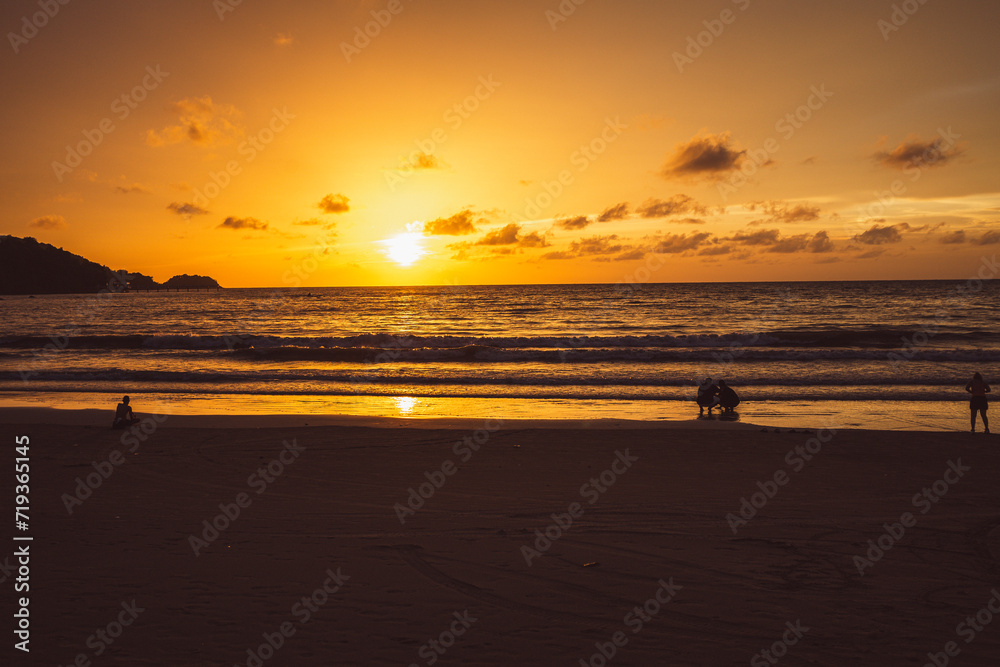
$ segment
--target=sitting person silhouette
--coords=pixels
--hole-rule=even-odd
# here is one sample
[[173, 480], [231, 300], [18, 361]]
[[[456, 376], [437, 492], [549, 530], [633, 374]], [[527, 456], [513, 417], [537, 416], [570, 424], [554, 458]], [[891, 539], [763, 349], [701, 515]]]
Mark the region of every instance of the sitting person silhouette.
[[704, 415], [704, 409], [707, 407], [711, 415], [711, 409], [719, 405], [719, 387], [714, 383], [710, 377], [706, 377], [699, 386], [696, 401], [699, 406], [699, 416]]
[[123, 429], [140, 421], [134, 414], [132, 409], [129, 403], [131, 399], [127, 395], [123, 397], [122, 402], [117, 405], [115, 415], [112, 426], [113, 429]]
[[718, 381], [719, 399], [719, 404], [727, 414], [733, 412], [734, 408], [739, 405], [740, 399], [736, 392], [722, 380]]

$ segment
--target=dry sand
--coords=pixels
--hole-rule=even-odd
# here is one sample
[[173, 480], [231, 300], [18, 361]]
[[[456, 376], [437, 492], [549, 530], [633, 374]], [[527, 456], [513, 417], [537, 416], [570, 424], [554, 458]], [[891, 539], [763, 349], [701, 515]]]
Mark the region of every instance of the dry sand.
[[[774, 647], [785, 665], [921, 665], [956, 641], [953, 666], [996, 665], [1000, 651], [1000, 617], [977, 632], [956, 627], [985, 606], [1000, 583], [1000, 440], [983, 434], [840, 431], [796, 472], [794, 449], [806, 445], [813, 434], [759, 429], [645, 428], [573, 424], [557, 429], [504, 425], [465, 460], [454, 444], [493, 424], [472, 420], [446, 428], [377, 428], [355, 425], [290, 426], [286, 419], [240, 428], [236, 422], [167, 420], [135, 448], [106, 426], [58, 424], [58, 416], [2, 410], [0, 424], [9, 472], [15, 435], [31, 437], [31, 655], [4, 649], [6, 665], [71, 665], [80, 653], [94, 665], [240, 665], [284, 624], [289, 635], [263, 665], [430, 665], [523, 665], [604, 665], [595, 645], [620, 641], [607, 665], [771, 665], [759, 652]], [[788, 476], [754, 517], [733, 533], [725, 518], [781, 470]], [[862, 577], [855, 561], [907, 511], [916, 521]], [[197, 557], [189, 540], [242, 493], [250, 502]], [[65, 498], [117, 449], [126, 459], [69, 515]], [[442, 468], [454, 470], [404, 525], [392, 508]], [[575, 502], [583, 512], [528, 566], [521, 547], [536, 546], [536, 530], [544, 531]], [[937, 503], [915, 506], [912, 499], [960, 461], [962, 467]], [[270, 482], [253, 476], [293, 441], [300, 449]], [[11, 638], [13, 597], [9, 582], [3, 588], [4, 635]], [[95, 631], [117, 632], [119, 619], [130, 622], [109, 645]], [[601, 488], [581, 487], [611, 468]], [[314, 595], [307, 622], [301, 600]], [[646, 621], [633, 611], [648, 603]], [[801, 639], [786, 629], [799, 623]]]

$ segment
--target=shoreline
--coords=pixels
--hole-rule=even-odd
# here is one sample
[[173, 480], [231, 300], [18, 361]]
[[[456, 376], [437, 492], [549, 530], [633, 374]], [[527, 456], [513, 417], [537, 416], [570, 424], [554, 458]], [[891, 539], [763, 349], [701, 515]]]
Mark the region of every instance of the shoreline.
[[[173, 415], [175, 420], [211, 427], [215, 424], [237, 426], [249, 424], [291, 426], [325, 424], [366, 425], [389, 428], [466, 428], [492, 418], [523, 427], [563, 428], [575, 425], [588, 428], [674, 428], [686, 426], [697, 429], [769, 428], [794, 429], [841, 428], [886, 431], [919, 431], [960, 432], [969, 430], [968, 401], [889, 401], [876, 399], [861, 401], [753, 401], [741, 403], [735, 414], [700, 418], [694, 400], [578, 400], [389, 396], [243, 395], [236, 397], [201, 394], [150, 394], [132, 392], [132, 403], [137, 415]], [[53, 418], [59, 423], [102, 426], [109, 422], [122, 393], [101, 392], [0, 393], [0, 422], [10, 423], [12, 417], [3, 413], [26, 411], [22, 421]]]
[[[188, 429], [232, 430], [237, 429], [287, 429], [356, 428], [398, 430], [511, 431], [522, 430], [567, 431], [722, 431], [788, 433], [808, 434], [823, 430], [864, 433], [963, 434], [981, 438], [985, 434], [980, 420], [975, 434], [961, 429], [944, 430], [937, 428], [921, 429], [877, 428], [827, 423], [820, 425], [805, 425], [797, 424], [776, 426], [718, 417], [665, 420], [646, 420], [611, 418], [577, 419], [519, 419], [452, 417], [401, 417], [331, 414], [161, 414], [139, 412], [140, 430], [144, 420], [147, 428]], [[52, 426], [102, 428], [114, 433], [110, 426], [112, 411], [97, 409], [65, 409], [46, 407], [0, 407], [0, 425], [7, 427], [22, 426], [27, 428]]]
[[[206, 428], [211, 429], [356, 427], [391, 429], [476, 430], [486, 426], [493, 430], [522, 429], [566, 430], [589, 429], [598, 430], [683, 429], [706, 430], [759, 430], [760, 426], [743, 422], [708, 419], [703, 420], [649, 421], [607, 418], [593, 419], [509, 419], [441, 417], [381, 417], [361, 415], [314, 414], [161, 414], [137, 413], [140, 420], [153, 416], [161, 428]], [[107, 427], [113, 415], [109, 410], [89, 409], [75, 410], [54, 408], [0, 407], [0, 425], [42, 425]]]

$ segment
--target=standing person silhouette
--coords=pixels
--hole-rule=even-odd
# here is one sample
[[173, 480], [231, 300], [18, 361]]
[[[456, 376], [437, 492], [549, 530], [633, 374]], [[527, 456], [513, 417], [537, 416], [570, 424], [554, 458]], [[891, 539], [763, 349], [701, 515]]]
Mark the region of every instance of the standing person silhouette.
[[127, 395], [123, 397], [122, 402], [117, 405], [112, 427], [114, 429], [123, 429], [140, 421], [134, 414], [132, 409], [129, 403], [131, 399]]
[[970, 404], [971, 420], [971, 432], [975, 432], [976, 420], [976, 415], [977, 411], [981, 414], [986, 434], [990, 433], [987, 414], [988, 404], [986, 394], [991, 391], [990, 387], [983, 379], [980, 373], [976, 372], [971, 380], [965, 387], [966, 391], [971, 394]]

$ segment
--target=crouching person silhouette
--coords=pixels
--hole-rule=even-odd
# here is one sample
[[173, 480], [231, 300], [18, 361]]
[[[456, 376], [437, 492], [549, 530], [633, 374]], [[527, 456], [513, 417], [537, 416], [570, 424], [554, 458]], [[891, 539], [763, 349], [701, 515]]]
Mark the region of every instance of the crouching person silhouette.
[[739, 405], [741, 401], [737, 393], [722, 380], [718, 381], [719, 395], [719, 404], [726, 413], [732, 413], [735, 407]]
[[710, 377], [706, 377], [700, 384], [698, 390], [696, 400], [699, 407], [699, 416], [704, 415], [704, 409], [708, 408], [710, 415], [712, 408], [719, 406], [719, 386], [714, 383]]

